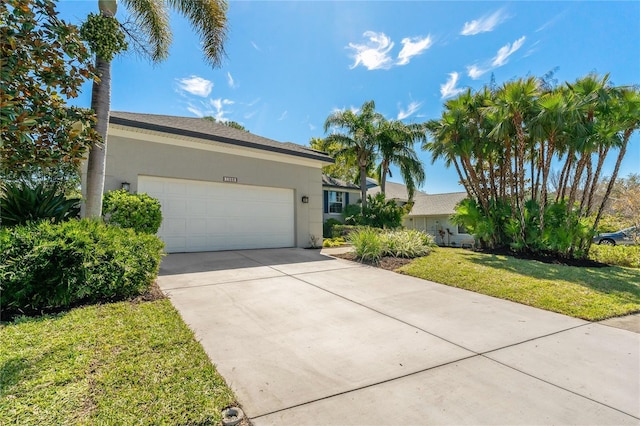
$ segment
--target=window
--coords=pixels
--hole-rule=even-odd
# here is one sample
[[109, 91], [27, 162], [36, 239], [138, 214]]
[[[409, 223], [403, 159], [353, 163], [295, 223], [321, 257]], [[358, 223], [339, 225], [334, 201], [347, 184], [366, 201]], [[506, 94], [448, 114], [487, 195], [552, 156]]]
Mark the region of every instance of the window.
[[468, 234], [468, 231], [465, 226], [461, 225], [458, 225], [457, 230], [458, 234]]
[[344, 197], [344, 192], [329, 191], [328, 197], [329, 205], [329, 213], [341, 213], [343, 209]]

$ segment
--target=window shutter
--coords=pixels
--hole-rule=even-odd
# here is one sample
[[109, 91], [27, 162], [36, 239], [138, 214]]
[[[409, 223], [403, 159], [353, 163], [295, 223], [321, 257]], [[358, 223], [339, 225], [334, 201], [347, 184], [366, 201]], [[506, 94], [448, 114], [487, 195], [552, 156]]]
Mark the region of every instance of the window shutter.
[[329, 191], [325, 190], [323, 192], [323, 203], [324, 213], [328, 213], [329, 209], [329, 205], [328, 207], [329, 201], [328, 192]]
[[348, 205], [349, 205], [349, 192], [345, 192], [345, 206]]

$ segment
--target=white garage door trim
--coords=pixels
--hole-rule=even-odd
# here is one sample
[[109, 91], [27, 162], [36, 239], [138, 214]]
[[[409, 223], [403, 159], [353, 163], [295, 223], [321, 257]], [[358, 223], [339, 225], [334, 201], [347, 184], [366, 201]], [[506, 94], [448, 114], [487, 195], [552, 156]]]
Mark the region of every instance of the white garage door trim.
[[266, 248], [294, 247], [295, 243], [294, 232], [294, 196], [293, 189], [268, 187], [146, 176], [138, 176], [138, 192], [145, 193], [161, 201], [163, 220], [158, 236], [165, 242], [167, 253]]

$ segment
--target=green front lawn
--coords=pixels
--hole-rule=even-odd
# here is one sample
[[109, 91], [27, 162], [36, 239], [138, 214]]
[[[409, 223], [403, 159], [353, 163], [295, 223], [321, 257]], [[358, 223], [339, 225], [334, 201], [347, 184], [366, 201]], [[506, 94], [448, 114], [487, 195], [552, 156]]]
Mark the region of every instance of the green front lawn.
[[575, 317], [593, 321], [632, 313], [640, 311], [640, 270], [614, 266], [602, 268], [584, 268], [544, 263], [536, 261], [517, 259], [512, 257], [486, 254], [460, 249], [446, 249], [440, 248], [426, 257], [420, 258], [401, 268], [397, 271], [405, 274], [552, 311]]
[[0, 424], [107, 424], [220, 424], [222, 409], [234, 403], [234, 396], [210, 362], [204, 351], [168, 300], [138, 303], [126, 302], [85, 307], [54, 316], [24, 319], [0, 326]]

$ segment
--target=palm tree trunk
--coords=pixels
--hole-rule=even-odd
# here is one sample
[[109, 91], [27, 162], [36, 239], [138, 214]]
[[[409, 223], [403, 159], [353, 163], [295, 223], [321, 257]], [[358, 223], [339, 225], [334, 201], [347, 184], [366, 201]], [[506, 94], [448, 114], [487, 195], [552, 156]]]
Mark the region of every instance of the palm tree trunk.
[[97, 116], [96, 129], [97, 133], [101, 136], [102, 142], [91, 145], [87, 166], [85, 198], [85, 207], [84, 216], [92, 218], [100, 217], [102, 212], [102, 200], [104, 188], [107, 148], [107, 134], [110, 110], [111, 86], [111, 63], [96, 56], [96, 72], [100, 79], [100, 82], [93, 81], [91, 107]]
[[389, 160], [385, 159], [383, 159], [381, 164], [380, 171], [380, 191], [384, 194], [385, 194], [386, 184], [386, 178], [388, 173], [389, 167]]
[[366, 198], [367, 192], [367, 185], [366, 181], [367, 175], [367, 170], [366, 165], [360, 165], [360, 182], [361, 198], [362, 210], [363, 214], [367, 206], [367, 202]]
[[593, 229], [597, 229], [598, 224], [604, 210], [604, 208], [612, 190], [618, 175], [619, 170], [621, 162], [626, 152], [627, 147], [629, 139], [634, 130], [635, 129], [631, 128], [624, 131], [623, 142], [621, 146], [615, 166], [607, 187], [606, 191], [601, 202], [594, 222]]
[[594, 197], [597, 187], [604, 161], [607, 155], [609, 150], [609, 146], [605, 146], [599, 154], [598, 161], [591, 188], [589, 195], [586, 212], [586, 216], [591, 215], [593, 208]]

